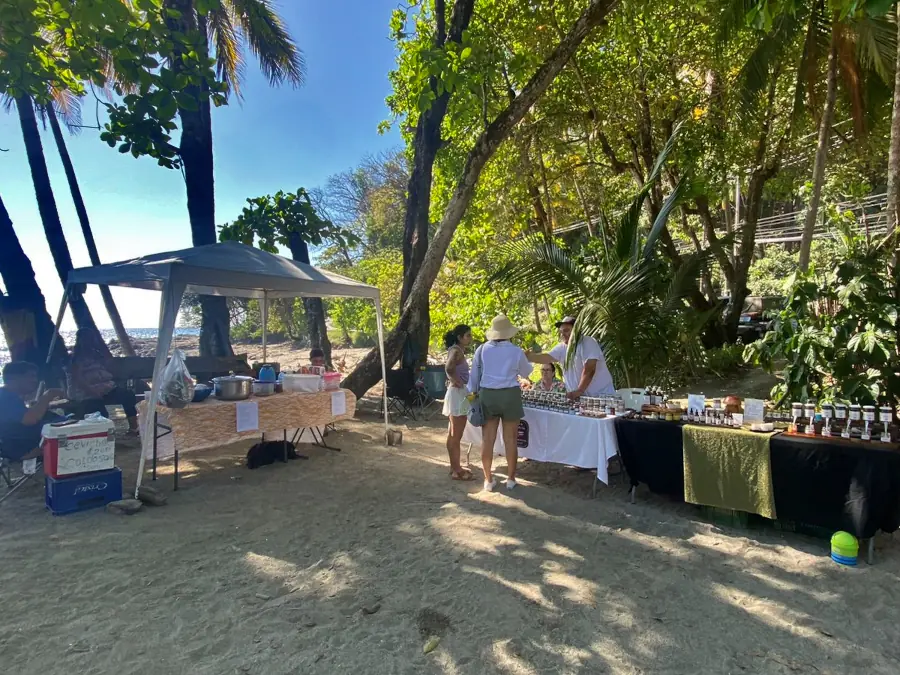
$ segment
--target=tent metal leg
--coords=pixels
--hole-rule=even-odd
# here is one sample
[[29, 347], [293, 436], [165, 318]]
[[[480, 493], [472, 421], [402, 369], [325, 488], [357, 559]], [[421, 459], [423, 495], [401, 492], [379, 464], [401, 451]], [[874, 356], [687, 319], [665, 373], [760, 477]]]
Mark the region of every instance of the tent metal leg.
[[153, 445], [152, 468], [152, 480], [157, 481], [157, 471], [158, 449], [158, 437], [157, 414], [154, 412], [153, 426]]
[[179, 465], [179, 452], [176, 443], [174, 450], [174, 491], [178, 491]]
[[874, 560], [874, 545], [875, 539], [874, 535], [868, 540], [867, 553], [867, 564], [872, 565]]
[[633, 485], [631, 486], [630, 495], [630, 500], [632, 504], [636, 504], [636, 489], [637, 485]]
[[288, 463], [288, 448], [287, 431], [285, 428], [283, 431], [283, 459], [284, 463]]

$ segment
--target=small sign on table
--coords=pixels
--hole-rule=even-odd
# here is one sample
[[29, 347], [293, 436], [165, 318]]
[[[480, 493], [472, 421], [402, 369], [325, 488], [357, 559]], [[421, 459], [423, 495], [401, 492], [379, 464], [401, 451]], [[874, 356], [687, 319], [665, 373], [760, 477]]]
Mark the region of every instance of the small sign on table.
[[346, 394], [342, 391], [341, 391], [331, 393], [331, 412], [334, 417], [345, 415], [347, 411], [346, 404]]
[[236, 430], [238, 433], [258, 430], [259, 426], [259, 410], [258, 403], [254, 401], [245, 401], [236, 403]]
[[764, 422], [764, 401], [760, 399], [746, 398], [743, 403], [744, 412], [743, 415], [744, 422], [750, 424], [758, 422]]

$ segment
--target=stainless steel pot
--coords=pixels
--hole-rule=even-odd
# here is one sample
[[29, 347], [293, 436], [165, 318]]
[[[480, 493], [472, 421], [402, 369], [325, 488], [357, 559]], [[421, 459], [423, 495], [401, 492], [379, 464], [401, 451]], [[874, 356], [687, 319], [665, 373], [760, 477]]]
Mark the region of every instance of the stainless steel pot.
[[225, 400], [243, 400], [249, 398], [252, 392], [253, 378], [248, 376], [230, 375], [229, 376], [217, 377], [212, 380], [214, 387], [214, 393], [217, 398]]
[[276, 394], [276, 382], [262, 381], [257, 380], [253, 382], [252, 388], [254, 396], [266, 396]]

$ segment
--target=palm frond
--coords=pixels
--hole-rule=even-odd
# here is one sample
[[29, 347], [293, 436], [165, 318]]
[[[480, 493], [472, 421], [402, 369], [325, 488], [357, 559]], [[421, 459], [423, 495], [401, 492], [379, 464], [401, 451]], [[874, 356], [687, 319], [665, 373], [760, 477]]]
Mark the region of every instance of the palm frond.
[[678, 205], [688, 190], [689, 182], [686, 178], [682, 178], [673, 190], [664, 201], [661, 207], [660, 211], [650, 229], [644, 246], [643, 257], [645, 260], [650, 258], [653, 254], [656, 244], [672, 210]]
[[897, 32], [895, 23], [885, 18], [875, 18], [865, 17], [854, 22], [854, 27], [856, 38], [857, 59], [862, 66], [875, 72], [885, 83], [892, 84], [894, 75], [894, 57], [897, 47]]
[[238, 20], [222, 0], [218, 0], [215, 6], [209, 12], [207, 16], [207, 30], [209, 42], [214, 46], [217, 78], [240, 98], [240, 85], [243, 79], [244, 71], [244, 61], [240, 44], [240, 39], [235, 29]]
[[305, 75], [305, 64], [303, 56], [274, 7], [272, 0], [226, 0], [237, 23], [237, 27], [258, 60], [261, 69], [271, 84], [279, 84], [287, 81], [296, 86], [302, 85]]
[[526, 287], [532, 289], [536, 295], [552, 293], [566, 299], [575, 299], [590, 294], [585, 280], [588, 276], [587, 270], [554, 241], [541, 235], [531, 235], [524, 238], [512, 241], [500, 247], [498, 253], [502, 264], [488, 279], [489, 284], [502, 283], [510, 287]]
[[747, 27], [747, 18], [752, 9], [759, 4], [759, 0], [724, 0], [716, 32], [716, 43], [720, 48], [732, 41], [741, 31]]
[[778, 17], [771, 31], [761, 37], [739, 72], [738, 79], [744, 110], [751, 111], [756, 110], [761, 95], [766, 89], [775, 66], [784, 59], [788, 51], [795, 42], [802, 27], [800, 14], [785, 13]]
[[81, 98], [75, 95], [70, 91], [66, 89], [51, 88], [51, 102], [47, 105], [53, 105], [54, 111], [61, 120], [71, 134], [76, 134], [80, 133], [82, 123], [81, 108]]

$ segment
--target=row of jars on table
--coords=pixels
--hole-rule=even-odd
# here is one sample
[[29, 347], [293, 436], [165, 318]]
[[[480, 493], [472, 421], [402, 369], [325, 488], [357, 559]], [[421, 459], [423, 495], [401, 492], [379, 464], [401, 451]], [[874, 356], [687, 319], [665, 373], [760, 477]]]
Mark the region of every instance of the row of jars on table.
[[615, 415], [617, 411], [623, 411], [623, 403], [621, 398], [613, 396], [603, 397], [589, 397], [583, 396], [574, 401], [568, 399], [566, 394], [557, 392], [545, 392], [533, 390], [522, 391], [524, 406], [530, 408], [575, 415], [599, 418]]
[[772, 413], [774, 421], [788, 422], [790, 432], [802, 434], [829, 436], [839, 436], [843, 438], [858, 438], [864, 440], [876, 439], [886, 442], [891, 442], [891, 425], [893, 421], [892, 409], [888, 406], [880, 406], [836, 403], [832, 404], [822, 404], [817, 412], [817, 405], [813, 402], [802, 403], [793, 402], [790, 413]]

